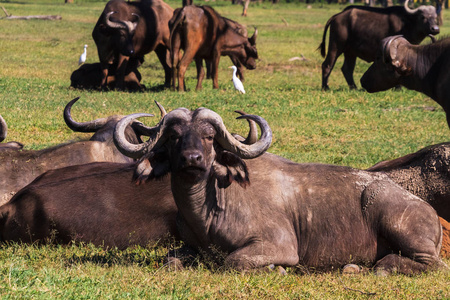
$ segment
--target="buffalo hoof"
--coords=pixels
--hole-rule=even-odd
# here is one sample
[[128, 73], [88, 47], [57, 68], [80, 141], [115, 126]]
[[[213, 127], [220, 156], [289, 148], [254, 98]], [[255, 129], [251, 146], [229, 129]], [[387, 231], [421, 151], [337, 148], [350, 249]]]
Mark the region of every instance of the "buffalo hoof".
[[169, 271], [179, 271], [184, 270], [183, 264], [182, 264], [181, 260], [175, 257], [168, 257], [167, 259], [166, 266], [167, 266]]
[[353, 274], [357, 274], [361, 273], [362, 269], [361, 267], [355, 264], [348, 264], [344, 266], [342, 270], [342, 274], [353, 275]]
[[329, 91], [330, 89], [328, 85], [324, 85], [326, 86], [322, 86], [322, 91]]
[[287, 275], [287, 273], [285, 269], [283, 267], [279, 266], [276, 267], [274, 264], [272, 264], [268, 266], [271, 271], [275, 271], [277, 273], [281, 275]]

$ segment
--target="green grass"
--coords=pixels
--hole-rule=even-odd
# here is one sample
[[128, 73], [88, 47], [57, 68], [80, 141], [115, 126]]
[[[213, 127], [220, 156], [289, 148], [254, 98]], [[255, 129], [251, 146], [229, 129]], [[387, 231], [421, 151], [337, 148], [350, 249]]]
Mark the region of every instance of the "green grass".
[[[221, 14], [248, 26], [251, 35], [255, 25], [259, 30], [257, 45], [260, 57], [256, 71], [246, 71], [245, 96], [234, 92], [231, 80], [230, 60], [226, 57], [221, 58], [219, 74], [219, 90], [213, 90], [211, 80], [205, 80], [203, 91], [195, 92], [195, 65], [188, 69], [186, 82], [189, 92], [180, 93], [167, 90], [153, 92], [164, 80], [163, 71], [154, 53], [149, 54], [140, 70], [148, 92], [138, 93], [83, 91], [69, 89], [70, 75], [75, 69], [84, 44], [89, 44], [87, 63], [97, 63], [98, 59], [91, 32], [106, 2], [77, 1], [69, 6], [61, 1], [28, 1], [2, 1], [9, 13], [16, 15], [60, 14], [62, 21], [24, 21], [0, 20], [0, 114], [7, 120], [9, 128], [7, 141], [16, 140], [24, 143], [28, 149], [39, 149], [90, 135], [70, 132], [62, 118], [62, 111], [66, 103], [78, 95], [82, 97], [73, 108], [74, 119], [85, 121], [114, 114], [142, 112], [158, 113], [152, 100], [158, 100], [168, 111], [180, 107], [196, 108], [202, 106], [212, 109], [221, 115], [230, 131], [246, 134], [247, 123], [235, 120], [234, 110], [239, 109], [265, 117], [273, 129], [274, 141], [269, 151], [298, 162], [318, 162], [366, 168], [382, 160], [395, 158], [415, 151], [429, 145], [448, 141], [449, 130], [446, 124], [444, 111], [432, 100], [421, 94], [406, 89], [369, 94], [362, 90], [349, 91], [340, 70], [343, 60], [339, 59], [331, 75], [329, 92], [321, 92], [321, 66], [323, 59], [316, 50], [322, 38], [324, 24], [331, 15], [341, 10], [344, 6], [313, 3], [309, 9], [305, 3], [282, 3], [275, 5], [268, 2], [251, 3], [248, 18], [241, 17], [242, 6], [233, 6], [227, 1], [204, 2], [218, 9]], [[377, 293], [371, 299], [450, 298], [449, 275], [438, 272], [411, 277], [397, 275], [379, 279], [372, 274], [361, 276], [342, 276], [339, 272], [305, 275], [293, 274], [283, 277], [272, 274], [242, 274], [220, 270], [210, 270], [202, 264], [182, 272], [168, 272], [161, 266], [165, 251], [163, 246], [131, 249], [125, 251], [105, 250], [87, 245], [63, 247], [57, 246], [31, 246], [12, 244], [0, 248], [0, 297], [5, 298], [121, 299], [126, 298], [262, 298], [367, 299], [367, 293]], [[370, 65], [358, 59], [355, 74], [356, 83]], [[445, 11], [441, 36], [450, 34], [449, 12]], [[307, 59], [288, 62], [290, 58], [303, 55]], [[180, 6], [180, 1], [168, 1], [173, 8]], [[158, 120], [147, 119], [150, 126]], [[423, 108], [433, 106], [434, 112]]]

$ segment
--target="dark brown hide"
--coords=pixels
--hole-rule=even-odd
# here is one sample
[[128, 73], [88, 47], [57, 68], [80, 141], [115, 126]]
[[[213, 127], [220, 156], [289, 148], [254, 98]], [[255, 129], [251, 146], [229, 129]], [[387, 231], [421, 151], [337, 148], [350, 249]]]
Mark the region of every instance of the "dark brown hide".
[[[225, 265], [239, 269], [250, 269], [270, 265], [293, 266], [299, 264], [318, 270], [328, 270], [352, 263], [374, 265], [376, 270], [413, 274], [439, 267], [447, 267], [439, 258], [442, 231], [437, 214], [430, 205], [397, 185], [384, 174], [338, 166], [318, 164], [298, 164], [275, 155], [267, 153], [257, 157], [266, 150], [271, 140], [270, 128], [262, 118], [255, 116], [244, 116], [257, 122], [261, 129], [261, 138], [253, 146], [259, 150], [243, 151], [239, 142], [231, 139], [218, 115], [204, 108], [193, 111], [178, 109], [166, 114], [157, 137], [147, 142], [148, 157], [153, 168], [150, 178], [170, 172], [172, 192], [179, 211], [178, 229], [182, 238], [188, 245], [208, 252], [211, 246], [226, 253]], [[132, 115], [117, 123], [115, 139], [123, 152], [135, 149], [119, 142], [121, 129]]]
[[331, 17], [326, 24], [324, 31], [322, 42], [319, 47], [321, 51], [322, 56], [325, 57], [325, 39], [328, 28], [330, 28], [329, 46], [327, 55], [322, 65], [322, 89], [328, 90], [328, 79], [338, 57], [344, 53], [344, 63], [342, 68], [342, 72], [350, 88], [357, 88], [353, 78], [353, 73], [357, 57], [369, 62], [371, 62], [375, 60], [377, 50], [383, 38], [394, 35], [400, 34], [405, 36], [411, 43], [418, 44], [426, 37], [430, 34], [439, 34], [439, 28], [436, 21], [437, 16], [434, 6], [421, 6], [413, 13], [406, 11], [404, 7], [396, 6], [384, 8], [380, 8], [357, 6], [349, 6], [342, 12]]
[[[257, 32], [250, 38], [242, 34], [242, 26], [232, 21], [222, 17], [209, 6], [197, 6], [191, 5], [178, 10], [174, 14], [170, 22], [171, 60], [173, 68], [172, 82], [174, 90], [178, 82], [178, 90], [185, 91], [184, 79], [184, 75], [189, 64], [195, 59], [197, 70], [197, 84], [196, 89], [201, 89], [204, 76], [204, 72], [202, 62], [204, 59], [211, 67], [211, 71], [213, 82], [213, 88], [218, 88], [218, 67], [220, 56], [229, 56], [238, 61], [244, 66], [249, 69], [253, 69], [257, 66], [255, 60], [258, 56], [255, 44], [256, 40]], [[183, 56], [179, 59], [180, 49], [184, 50]]]
[[445, 110], [448, 125], [450, 128], [450, 84], [450, 75], [449, 71], [450, 65], [450, 38], [446, 38], [427, 45], [419, 46], [410, 44], [406, 39], [400, 36], [394, 36], [383, 40], [379, 56], [364, 74], [361, 80], [362, 87], [371, 93], [385, 90], [400, 85], [423, 93], [437, 102]]
[[99, 163], [67, 167], [46, 172], [20, 191], [6, 204], [0, 207], [0, 241], [19, 241], [28, 243], [39, 242], [50, 242], [66, 244], [72, 242], [92, 243], [98, 246], [125, 248], [131, 245], [138, 245], [145, 246], [151, 243], [155, 243], [170, 236], [177, 237], [176, 224], [175, 220], [177, 209], [170, 191], [170, 178], [166, 177], [160, 181], [153, 181], [145, 184], [137, 185], [132, 181], [135, 164]]
[[[70, 78], [71, 82], [71, 87], [79, 89], [97, 89], [101, 86], [102, 78], [102, 69], [100, 63], [95, 63], [93, 64], [84, 64], [79, 68], [73, 72]], [[140, 84], [142, 77], [140, 73], [136, 68], [130, 69], [133, 65], [133, 63], [129, 61], [127, 65], [127, 71], [125, 72], [124, 83], [124, 89], [131, 91], [138, 91], [146, 87]], [[115, 76], [116, 66], [112, 65], [109, 65], [108, 73], [107, 82], [106, 82], [108, 89], [114, 89], [116, 84], [115, 80]]]
[[165, 85], [169, 87], [171, 76], [171, 68], [169, 64], [169, 33], [168, 22], [173, 14], [173, 9], [161, 0], [145, 0], [137, 2], [126, 2], [122, 0], [111, 0], [106, 5], [93, 31], [92, 35], [97, 47], [99, 57], [102, 68], [102, 88], [106, 88], [109, 66], [111, 64], [118, 66], [115, 72], [116, 81], [115, 88], [120, 89], [124, 89], [124, 78], [127, 68], [127, 64], [130, 59], [139, 59], [151, 51], [155, 51], [165, 71]]

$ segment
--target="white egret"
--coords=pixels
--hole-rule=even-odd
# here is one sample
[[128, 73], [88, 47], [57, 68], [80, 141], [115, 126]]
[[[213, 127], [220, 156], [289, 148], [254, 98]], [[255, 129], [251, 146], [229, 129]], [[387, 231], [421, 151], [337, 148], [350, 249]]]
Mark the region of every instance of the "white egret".
[[237, 68], [236, 66], [230, 66], [232, 67], [228, 67], [233, 69], [233, 74], [232, 79], [235, 89], [242, 93], [243, 94], [245, 94], [244, 86], [243, 85], [239, 78], [236, 76]]
[[85, 64], [87, 53], [87, 49], [88, 45], [84, 45], [84, 51], [80, 56], [79, 61], [79, 65], [83, 64], [84, 62]]

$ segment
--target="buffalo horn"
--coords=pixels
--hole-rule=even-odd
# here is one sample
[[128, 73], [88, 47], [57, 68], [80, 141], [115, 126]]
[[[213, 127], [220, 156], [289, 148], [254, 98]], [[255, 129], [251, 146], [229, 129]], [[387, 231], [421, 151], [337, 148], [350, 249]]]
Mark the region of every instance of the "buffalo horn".
[[161, 116], [160, 121], [157, 125], [153, 127], [149, 127], [140, 122], [136, 121], [137, 122], [133, 122], [133, 129], [139, 132], [140, 135], [143, 135], [151, 137], [154, 136], [156, 131], [159, 130], [158, 127], [159, 124], [167, 113], [163, 106], [158, 102], [155, 99], [155, 103], [158, 107], [160, 111]]
[[64, 110], [64, 112], [63, 116], [66, 123], [69, 128], [74, 131], [79, 132], [95, 132], [101, 128], [107, 123], [108, 119], [106, 118], [102, 118], [91, 121], [85, 122], [78, 122], [74, 120], [71, 116], [71, 108], [74, 103], [79, 100], [80, 97], [76, 97], [67, 104]]
[[[246, 139], [242, 141], [242, 143], [250, 145], [250, 144], [254, 144], [257, 140], [258, 139], [258, 135], [257, 124], [251, 119], [247, 119], [249, 126], [249, 131], [248, 135]], [[246, 113], [240, 110], [236, 110], [235, 112], [241, 115], [247, 115]]]
[[254, 115], [243, 115], [238, 117], [237, 119], [250, 119], [256, 122], [261, 129], [261, 138], [253, 144], [247, 145], [241, 142], [228, 132], [224, 124], [221, 117], [216, 113], [208, 109], [204, 108], [200, 110], [197, 116], [198, 119], [203, 119], [213, 125], [217, 131], [216, 138], [217, 142], [225, 149], [245, 159], [255, 158], [263, 154], [270, 146], [272, 139], [272, 132], [267, 122], [261, 117]]
[[112, 12], [107, 13], [105, 17], [106, 24], [111, 28], [115, 28], [126, 29], [130, 32], [136, 29], [138, 23], [140, 18], [138, 14], [132, 13], [133, 16], [137, 17], [137, 20], [134, 22], [127, 21], [113, 20], [111, 18], [113, 14], [117, 13], [116, 11], [112, 11]]
[[385, 63], [389, 63], [391, 62], [393, 58], [391, 55], [391, 46], [392, 42], [399, 38], [403, 38], [403, 36], [401, 35], [397, 35], [391, 37], [386, 40], [385, 40], [383, 48], [383, 62]]
[[152, 114], [140, 113], [136, 113], [127, 116], [121, 119], [116, 125], [114, 132], [113, 139], [116, 146], [121, 153], [127, 156], [136, 159], [140, 159], [143, 155], [147, 153], [148, 145], [149, 147], [149, 142], [142, 143], [138, 144], [133, 144], [127, 141], [125, 134], [125, 129], [129, 124], [132, 121], [137, 118], [153, 116]]
[[0, 116], [0, 142], [1, 142], [6, 138], [7, 134], [7, 125], [5, 121], [1, 115]]
[[409, 0], [406, 0], [404, 3], [404, 7], [406, 11], [407, 12], [411, 14], [412, 14], [416, 13], [419, 9], [420, 8], [413, 9], [409, 8], [408, 4]]
[[432, 43], [435, 43], [437, 41], [435, 36], [431, 34], [427, 35], [430, 37]]
[[250, 44], [254, 46], [256, 43], [256, 39], [258, 34], [258, 30], [255, 26], [255, 31], [251, 38], [249, 38], [249, 40]]

